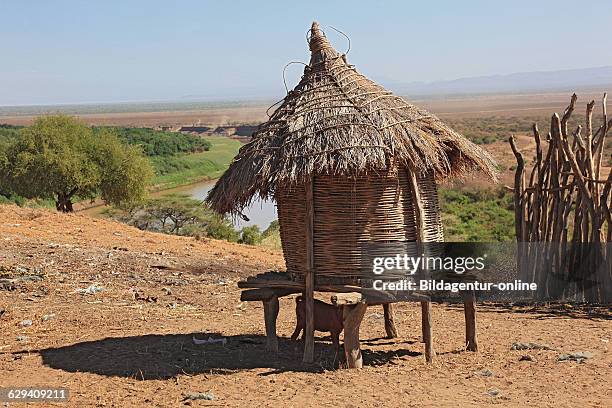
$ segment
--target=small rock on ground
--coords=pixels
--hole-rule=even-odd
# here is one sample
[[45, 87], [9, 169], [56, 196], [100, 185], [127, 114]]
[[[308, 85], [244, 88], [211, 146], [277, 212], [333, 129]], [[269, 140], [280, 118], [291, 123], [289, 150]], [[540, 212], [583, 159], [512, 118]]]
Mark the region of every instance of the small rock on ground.
[[202, 393], [198, 392], [192, 392], [190, 393], [186, 393], [184, 396], [183, 401], [192, 400], [215, 400], [215, 395], [210, 392], [206, 392]]
[[567, 353], [566, 353], [559, 355], [558, 360], [559, 361], [576, 361], [580, 363], [581, 363], [594, 356], [593, 353], [586, 351], [583, 352]]
[[547, 345], [530, 342], [526, 343], [516, 342], [511, 345], [511, 350], [539, 350], [537, 349], [546, 350], [554, 350], [553, 348]]
[[44, 322], [48, 321], [55, 317], [55, 314], [45, 314], [47, 315], [43, 315], [41, 319]]
[[493, 372], [491, 370], [487, 369], [484, 369], [476, 372], [477, 374], [485, 377], [489, 377], [493, 376]]

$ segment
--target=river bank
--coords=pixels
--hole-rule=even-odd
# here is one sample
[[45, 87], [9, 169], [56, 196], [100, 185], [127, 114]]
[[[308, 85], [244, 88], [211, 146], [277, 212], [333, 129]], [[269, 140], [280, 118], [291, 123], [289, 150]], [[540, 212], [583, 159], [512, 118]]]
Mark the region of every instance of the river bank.
[[[204, 200], [216, 181], [224, 172], [242, 144], [236, 140], [220, 136], [212, 136], [204, 138], [211, 143], [211, 147], [208, 151], [176, 157], [175, 161], [178, 171], [156, 176], [150, 191], [150, 197], [154, 198], [174, 194], [182, 194], [195, 199]], [[232, 220], [236, 229], [254, 225], [258, 226], [261, 230], [265, 230], [276, 217], [276, 209], [274, 203], [270, 201], [257, 200], [243, 212], [250, 220], [246, 221], [237, 218]], [[101, 217], [108, 207], [100, 200], [92, 202], [82, 202], [75, 205], [75, 211], [94, 217]]]
[[[250, 219], [247, 222], [239, 218], [232, 219], [233, 226], [238, 230], [244, 227], [255, 225], [263, 231], [277, 218], [276, 207], [273, 201], [256, 200], [242, 212]], [[216, 182], [216, 180], [204, 180], [185, 185], [161, 190], [150, 193], [150, 197], [156, 198], [173, 194], [181, 194], [199, 200], [204, 200]], [[102, 201], [98, 201], [88, 206], [86, 203], [80, 203], [76, 210], [79, 213], [94, 217], [101, 218], [108, 207]]]

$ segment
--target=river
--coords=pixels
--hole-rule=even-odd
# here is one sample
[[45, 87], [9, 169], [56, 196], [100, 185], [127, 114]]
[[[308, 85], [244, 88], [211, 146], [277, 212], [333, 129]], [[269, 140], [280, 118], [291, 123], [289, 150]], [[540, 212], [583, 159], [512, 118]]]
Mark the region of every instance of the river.
[[[239, 218], [233, 220], [234, 226], [239, 229], [246, 226], [257, 225], [263, 231], [268, 228], [269, 224], [277, 218], [276, 206], [274, 201], [263, 200], [257, 199], [242, 212], [249, 218], [249, 221], [245, 221]], [[170, 190], [173, 193], [181, 193], [186, 194], [196, 199], [204, 200], [209, 192], [217, 181], [215, 180], [196, 183]], [[165, 190], [162, 194], [166, 194]]]

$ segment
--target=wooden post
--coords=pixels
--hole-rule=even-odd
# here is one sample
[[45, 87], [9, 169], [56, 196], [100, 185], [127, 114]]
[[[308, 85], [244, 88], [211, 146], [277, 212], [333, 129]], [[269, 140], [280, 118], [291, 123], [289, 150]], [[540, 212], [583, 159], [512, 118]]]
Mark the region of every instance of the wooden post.
[[389, 339], [397, 338], [398, 334], [396, 326], [394, 320], [394, 311], [393, 304], [389, 303], [390, 304], [383, 304], [385, 324], [385, 328], [386, 334]]
[[367, 307], [366, 303], [359, 303], [355, 305], [347, 305], [343, 307], [344, 342], [344, 347], [347, 366], [349, 368], [362, 368], [363, 364], [359, 341], [359, 331], [361, 322], [365, 314]]
[[[419, 186], [415, 171], [413, 169], [409, 174], [411, 182], [413, 202], [416, 207], [415, 215], [418, 231], [416, 243], [417, 242], [418, 253], [425, 253], [423, 243], [425, 239], [424, 233], [426, 228], [425, 221], [425, 213], [419, 190]], [[421, 301], [422, 317], [422, 333], [423, 341], [425, 344], [425, 354], [426, 362], [432, 362], [435, 353], [433, 349], [432, 327], [431, 316], [431, 300]]]
[[464, 293], [464, 306], [465, 324], [466, 332], [465, 336], [466, 340], [466, 350], [476, 352], [478, 348], [477, 345], [476, 322], [476, 313], [475, 296], [474, 292]]
[[311, 364], [314, 360], [314, 211], [313, 184], [314, 180], [310, 179], [305, 185], [306, 193], [306, 215], [305, 213], [306, 226], [305, 230], [306, 234], [305, 240], [306, 248], [306, 262], [305, 287], [303, 296], [304, 300], [306, 322], [303, 336], [304, 340], [304, 349], [303, 362]]
[[422, 317], [422, 331], [423, 341], [425, 344], [425, 356], [426, 362], [431, 363], [435, 354], [433, 347], [432, 329], [431, 308], [431, 301], [421, 301]]
[[278, 297], [275, 295], [270, 298], [263, 301], [264, 311], [264, 315], [266, 334], [266, 350], [274, 352], [278, 352], [278, 340], [276, 330], [276, 324], [277, 318], [279, 311], [279, 304]]

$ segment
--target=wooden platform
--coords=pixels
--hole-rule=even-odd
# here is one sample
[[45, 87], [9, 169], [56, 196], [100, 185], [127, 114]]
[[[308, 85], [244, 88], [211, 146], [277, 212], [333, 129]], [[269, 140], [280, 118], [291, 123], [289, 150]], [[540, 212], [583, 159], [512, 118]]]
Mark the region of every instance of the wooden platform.
[[[431, 299], [423, 294], [403, 292], [397, 293], [388, 293], [355, 285], [315, 284], [309, 291], [330, 292], [330, 303], [343, 308], [344, 340], [344, 347], [347, 366], [351, 368], [362, 368], [362, 358], [359, 343], [359, 330], [362, 319], [368, 306], [383, 305], [386, 335], [389, 339], [399, 336], [394, 321], [393, 303], [417, 301], [421, 303], [422, 319], [422, 335], [425, 348], [424, 353], [426, 362], [432, 362], [434, 357], [431, 311]], [[264, 306], [264, 317], [266, 332], [266, 348], [272, 352], [278, 352], [278, 341], [276, 331], [276, 322], [279, 310], [279, 298], [288, 295], [308, 292], [305, 283], [293, 281], [286, 272], [267, 272], [238, 282], [238, 287], [244, 289], [241, 295], [241, 301], [262, 301]], [[474, 293], [463, 293], [466, 334], [466, 350], [477, 351], [476, 328], [476, 310]], [[313, 319], [313, 311], [306, 310], [307, 328], [304, 332], [305, 345], [304, 362], [312, 362], [310, 350], [314, 345], [314, 321], [310, 322], [310, 345], [309, 341], [308, 318]]]

